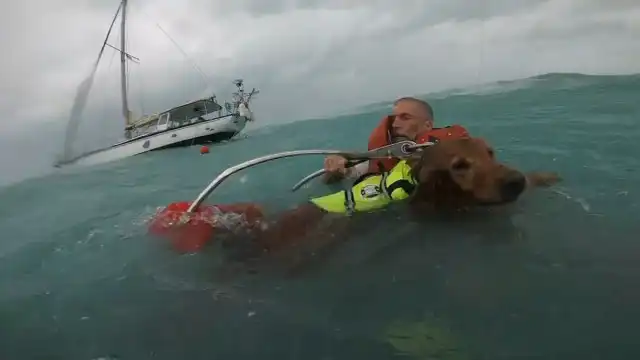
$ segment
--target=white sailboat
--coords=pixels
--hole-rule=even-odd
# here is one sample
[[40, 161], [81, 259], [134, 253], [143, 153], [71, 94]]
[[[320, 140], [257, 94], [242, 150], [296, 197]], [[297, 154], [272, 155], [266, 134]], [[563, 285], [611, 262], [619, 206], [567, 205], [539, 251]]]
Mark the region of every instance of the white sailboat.
[[[125, 123], [124, 130], [124, 138], [111, 146], [75, 156], [71, 154], [71, 143], [76, 131], [79, 119], [73, 117], [85, 105], [87, 95], [93, 81], [93, 74], [82, 83], [78, 92], [67, 131], [64, 152], [54, 166], [58, 167], [70, 165], [91, 165], [120, 159], [156, 150], [217, 142], [231, 139], [241, 132], [248, 122], [254, 121], [254, 115], [248, 106], [253, 96], [259, 92], [254, 88], [250, 93], [245, 92], [242, 78], [234, 81], [237, 91], [232, 94], [232, 101], [221, 106], [214, 96], [199, 99], [153, 114], [145, 115], [133, 120], [128, 103], [126, 62], [139, 60], [127, 53], [125, 41], [127, 0], [122, 0], [114, 17], [94, 67], [95, 72], [106, 45], [120, 52], [120, 70], [122, 109]], [[121, 16], [121, 39], [120, 50], [107, 43], [110, 34], [119, 12]]]

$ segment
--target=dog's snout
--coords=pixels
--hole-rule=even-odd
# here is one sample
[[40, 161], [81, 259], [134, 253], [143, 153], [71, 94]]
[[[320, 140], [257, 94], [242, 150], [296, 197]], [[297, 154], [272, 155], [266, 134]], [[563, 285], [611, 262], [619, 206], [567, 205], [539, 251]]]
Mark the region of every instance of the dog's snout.
[[501, 185], [500, 190], [502, 198], [507, 201], [511, 201], [517, 199], [521, 193], [525, 190], [526, 184], [526, 178], [522, 173], [514, 171], [504, 178]]

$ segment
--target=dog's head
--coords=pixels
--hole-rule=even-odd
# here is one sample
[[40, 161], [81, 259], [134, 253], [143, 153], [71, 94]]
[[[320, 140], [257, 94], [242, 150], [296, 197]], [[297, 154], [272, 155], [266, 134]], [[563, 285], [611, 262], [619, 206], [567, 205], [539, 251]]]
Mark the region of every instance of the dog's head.
[[412, 170], [412, 174], [419, 184], [411, 202], [430, 202], [437, 206], [456, 207], [466, 207], [476, 205], [487, 205], [502, 204], [516, 201], [526, 188], [526, 178], [524, 174], [497, 161], [493, 150], [484, 140], [477, 138], [466, 138], [442, 141], [432, 146], [424, 148], [421, 152], [408, 160]]

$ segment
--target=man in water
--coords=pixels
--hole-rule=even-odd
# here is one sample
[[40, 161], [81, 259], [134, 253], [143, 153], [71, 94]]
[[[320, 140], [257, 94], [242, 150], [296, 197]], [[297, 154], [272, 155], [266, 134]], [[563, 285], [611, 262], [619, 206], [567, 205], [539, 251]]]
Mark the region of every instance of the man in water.
[[[411, 140], [421, 144], [428, 141], [436, 142], [444, 138], [456, 138], [468, 136], [467, 130], [458, 125], [454, 125], [442, 128], [434, 128], [434, 113], [431, 105], [425, 101], [412, 97], [404, 97], [394, 101], [392, 114], [384, 117], [380, 123], [373, 131], [370, 136], [368, 149], [370, 150], [404, 140]], [[377, 161], [369, 161], [347, 168], [347, 159], [338, 155], [330, 155], [325, 158], [324, 164], [325, 174], [324, 179], [327, 184], [346, 178], [354, 179], [368, 173], [373, 173], [381, 171], [388, 171], [397, 163], [396, 159]]]

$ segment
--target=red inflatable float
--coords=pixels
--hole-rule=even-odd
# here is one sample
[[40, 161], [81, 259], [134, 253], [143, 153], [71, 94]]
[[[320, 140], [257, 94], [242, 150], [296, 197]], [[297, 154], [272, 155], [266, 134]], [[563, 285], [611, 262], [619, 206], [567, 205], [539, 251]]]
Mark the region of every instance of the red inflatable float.
[[192, 202], [176, 202], [169, 205], [159, 212], [149, 224], [149, 233], [167, 238], [176, 250], [182, 252], [197, 252], [213, 239], [219, 217], [229, 213], [243, 215], [248, 226], [256, 226], [264, 216], [262, 209], [255, 204], [245, 203], [218, 205], [200, 205], [191, 213], [186, 213]]

